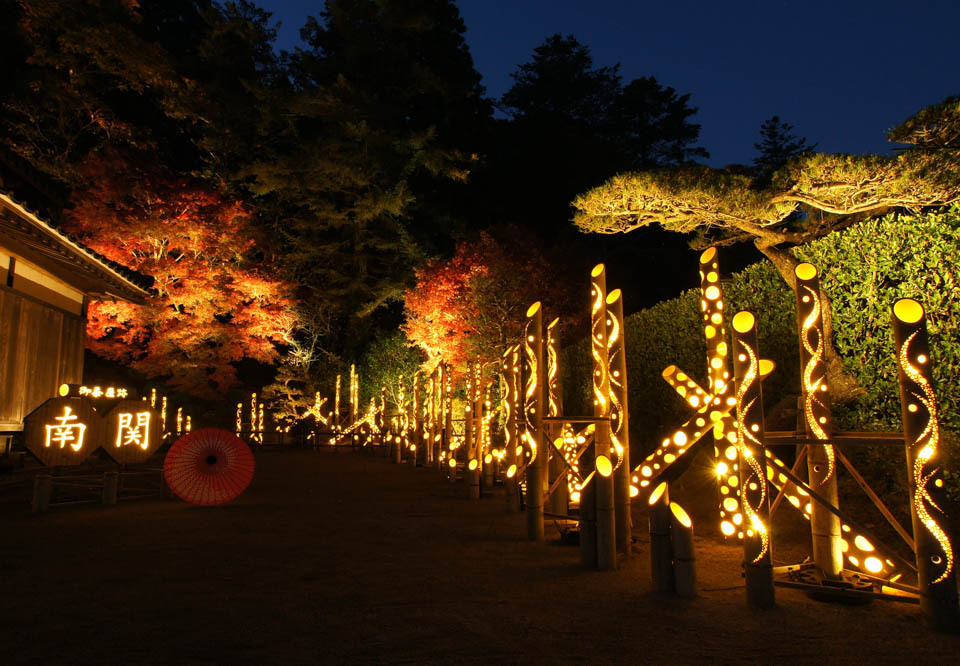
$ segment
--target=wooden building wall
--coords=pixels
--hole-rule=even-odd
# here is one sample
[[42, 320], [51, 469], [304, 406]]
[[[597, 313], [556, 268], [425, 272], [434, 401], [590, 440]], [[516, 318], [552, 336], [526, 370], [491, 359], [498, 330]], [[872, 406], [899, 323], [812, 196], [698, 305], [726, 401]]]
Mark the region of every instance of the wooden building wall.
[[0, 429], [18, 429], [24, 418], [47, 399], [55, 396], [60, 383], [82, 383], [85, 324], [82, 317], [51, 306], [0, 284]]

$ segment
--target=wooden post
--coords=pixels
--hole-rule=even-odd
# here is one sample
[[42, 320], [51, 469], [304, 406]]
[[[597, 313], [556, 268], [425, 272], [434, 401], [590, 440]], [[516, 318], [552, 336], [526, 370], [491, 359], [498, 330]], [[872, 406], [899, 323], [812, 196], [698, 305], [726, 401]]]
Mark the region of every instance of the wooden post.
[[942, 467], [942, 457], [939, 450], [940, 434], [936, 399], [932, 379], [933, 374], [923, 306], [914, 299], [900, 299], [893, 305], [892, 314], [896, 347], [910, 495], [910, 502], [921, 605], [929, 625], [937, 631], [960, 633], [960, 614], [955, 567], [955, 556], [949, 536], [944, 527], [948, 520], [942, 509], [946, 504]]
[[433, 445], [434, 428], [435, 420], [435, 379], [436, 369], [428, 378], [424, 400], [425, 421], [422, 428], [423, 432], [420, 443], [424, 450], [426, 467], [434, 464]]
[[615, 512], [615, 529], [617, 550], [626, 556], [630, 556], [632, 541], [630, 445], [629, 438], [628, 395], [627, 374], [622, 301], [622, 292], [617, 288], [607, 296], [607, 340], [610, 392], [611, 439], [618, 458], [614, 474]]
[[119, 487], [119, 475], [117, 471], [105, 471], [103, 477], [102, 504], [107, 505], [117, 505]]
[[748, 605], [757, 608], [771, 608], [775, 603], [772, 562], [772, 544], [769, 533], [769, 497], [766, 473], [766, 460], [764, 444], [764, 416], [759, 364], [759, 354], [755, 316], [743, 310], [733, 317], [733, 351], [735, 376], [737, 384], [737, 440], [743, 520], [746, 594]]
[[505, 437], [505, 463], [507, 467], [504, 482], [507, 510], [511, 512], [519, 511], [516, 472], [518, 460], [516, 455], [516, 451], [519, 441], [516, 435], [518, 428], [518, 415], [516, 407], [518, 399], [518, 388], [517, 381], [519, 366], [518, 349], [516, 345], [510, 347], [505, 351], [501, 363], [502, 374], [505, 386], [504, 407], [506, 414]]
[[692, 522], [688, 514], [677, 503], [670, 503], [671, 514], [670, 537], [672, 547], [674, 566], [674, 581], [676, 594], [683, 598], [693, 598], [697, 596], [695, 558]]
[[[839, 509], [839, 499], [834, 448], [827, 443], [832, 428], [824, 354], [825, 350], [822, 317], [822, 303], [817, 269], [810, 263], [801, 263], [795, 268], [797, 313], [800, 345], [803, 409], [802, 413], [807, 437], [823, 440], [824, 444], [807, 444], [808, 477], [811, 488]], [[843, 556], [840, 518], [817, 502], [812, 502], [810, 517], [813, 559], [825, 578], [839, 580], [843, 567]]]
[[[559, 417], [563, 412], [562, 383], [558, 329], [559, 318], [555, 318], [547, 327], [546, 346], [548, 402], [548, 416]], [[549, 465], [548, 488], [552, 486], [560, 476], [566, 479], [568, 472], [563, 460], [563, 451], [554, 444], [559, 438], [562, 446], [563, 423], [554, 423], [549, 427], [546, 448], [549, 452]], [[551, 512], [561, 514], [569, 514], [569, 484], [561, 481], [548, 500], [548, 507]]]
[[45, 513], [49, 510], [49, 506], [52, 493], [52, 475], [45, 471], [38, 474], [34, 477], [34, 481], [32, 503], [32, 513]]
[[527, 466], [526, 479], [526, 505], [528, 538], [532, 540], [544, 540], [543, 489], [546, 467], [546, 441], [543, 435], [543, 417], [546, 410], [546, 365], [544, 361], [542, 333], [542, 309], [539, 301], [528, 307], [523, 344], [528, 371], [525, 387], [524, 415], [525, 435], [533, 455]]
[[672, 514], [670, 510], [669, 490], [667, 482], [661, 482], [653, 491], [648, 500], [650, 508], [649, 520], [651, 582], [653, 591], [660, 593], [666, 593], [674, 590], [673, 551], [670, 536]]
[[[584, 469], [583, 474], [589, 474], [594, 468], [598, 471], [592, 483], [587, 485], [581, 493], [581, 513], [584, 513], [584, 496], [593, 494], [592, 502], [595, 515], [595, 531], [596, 567], [601, 570], [611, 570], [616, 568], [616, 537], [613, 511], [608, 512], [607, 507], [614, 508], [614, 482], [612, 474], [604, 474], [599, 471], [611, 463], [613, 456], [609, 421], [605, 424], [598, 422], [595, 433], [592, 459], [587, 461], [592, 468]], [[605, 270], [604, 264], [598, 264], [591, 273], [591, 339], [593, 370], [594, 415], [599, 418], [610, 419], [610, 388], [606, 330], [607, 326]], [[584, 553], [583, 530], [581, 530], [581, 559], [585, 560]]]

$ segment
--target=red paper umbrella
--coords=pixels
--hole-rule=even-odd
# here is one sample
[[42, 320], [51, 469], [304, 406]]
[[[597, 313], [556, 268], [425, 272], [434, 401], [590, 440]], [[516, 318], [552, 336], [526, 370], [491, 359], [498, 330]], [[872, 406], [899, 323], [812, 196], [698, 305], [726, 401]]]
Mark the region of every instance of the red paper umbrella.
[[226, 503], [236, 498], [249, 486], [254, 474], [254, 458], [246, 443], [230, 431], [209, 428], [195, 431], [177, 440], [167, 453], [164, 463], [164, 475], [169, 488], [183, 500], [199, 505], [214, 505]]

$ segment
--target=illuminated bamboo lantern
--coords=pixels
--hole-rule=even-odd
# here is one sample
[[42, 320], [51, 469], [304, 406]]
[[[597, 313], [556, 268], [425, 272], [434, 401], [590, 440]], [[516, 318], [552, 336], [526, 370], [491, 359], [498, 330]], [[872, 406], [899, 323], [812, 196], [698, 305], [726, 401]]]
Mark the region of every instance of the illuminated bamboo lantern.
[[176, 433], [179, 437], [182, 433], [183, 429], [183, 410], [182, 406], [177, 408], [176, 423]]
[[911, 512], [921, 605], [929, 624], [938, 631], [960, 632], [960, 615], [953, 548], [945, 526], [947, 517], [943, 509], [947, 502], [944, 486], [937, 403], [932, 381], [933, 365], [930, 354], [923, 306], [916, 300], [905, 298], [895, 302], [892, 312], [897, 358], [909, 484]]
[[482, 456], [482, 424], [480, 420], [482, 416], [481, 399], [481, 367], [479, 361], [475, 360], [468, 364], [467, 375], [467, 385], [465, 411], [465, 428], [466, 470], [465, 474], [469, 499], [480, 499], [480, 467]]
[[156, 401], [157, 393], [156, 388], [151, 388], [150, 399], [150, 403], [151, 407], [156, 407]]
[[257, 442], [257, 429], [256, 425], [257, 409], [257, 394], [252, 392], [250, 403], [250, 442]]
[[427, 413], [427, 422], [424, 428], [423, 441], [426, 450], [424, 451], [427, 455], [427, 465], [436, 464], [436, 457], [433, 450], [433, 444], [437, 428], [436, 421], [437, 391], [436, 387], [437, 381], [437, 368], [434, 369], [427, 381], [427, 393], [424, 406]]
[[161, 403], [161, 409], [160, 413], [161, 417], [161, 427], [164, 439], [169, 435], [166, 427], [167, 423], [167, 397], [163, 395]]
[[186, 433], [190, 433], [192, 429], [191, 416], [187, 414], [186, 418], [185, 427], [185, 431]]
[[433, 450], [434, 420], [434, 395], [435, 371], [428, 377], [424, 401], [424, 422], [421, 430], [423, 430], [420, 443], [424, 450], [425, 458], [425, 465], [429, 466], [434, 463]]
[[630, 555], [632, 536], [631, 497], [632, 498], [629, 441], [628, 394], [622, 294], [617, 288], [606, 297], [607, 315], [607, 344], [610, 392], [611, 439], [617, 456], [617, 461], [614, 476], [615, 510], [615, 533], [617, 550], [627, 556]]
[[488, 494], [493, 490], [494, 484], [496, 462], [492, 445], [491, 425], [496, 412], [492, 409], [492, 399], [491, 395], [493, 380], [488, 380], [485, 387], [485, 391], [482, 403], [483, 408], [482, 419], [482, 450], [483, 455], [482, 462], [482, 484]]
[[351, 444], [355, 445], [357, 437], [356, 430], [359, 412], [359, 401], [358, 382], [355, 370], [355, 365], [351, 363], [349, 375], [349, 401], [348, 414], [349, 424], [348, 426], [351, 430]]
[[238, 401], [236, 412], [236, 420], [235, 427], [237, 436], [240, 436], [242, 432], [242, 415], [243, 403]]
[[649, 509], [648, 519], [649, 523], [650, 549], [651, 581], [653, 591], [661, 593], [669, 592], [674, 590], [673, 550], [670, 537], [672, 514], [669, 508], [669, 488], [667, 482], [662, 482], [654, 488], [648, 499]]
[[418, 456], [422, 457], [422, 448], [420, 438], [422, 420], [422, 416], [420, 412], [420, 372], [416, 371], [413, 376], [411, 382], [411, 410], [408, 419], [408, 424], [409, 442], [413, 459], [413, 465], [416, 466], [418, 460]]
[[334, 433], [338, 433], [340, 429], [340, 414], [341, 392], [341, 375], [337, 373], [335, 387], [334, 409], [333, 414], [333, 425]]
[[545, 479], [547, 454], [543, 432], [543, 418], [546, 406], [546, 366], [544, 359], [542, 333], [542, 309], [539, 301], [529, 307], [526, 313], [527, 320], [524, 335], [524, 354], [529, 371], [526, 380], [524, 399], [524, 411], [525, 437], [531, 452], [531, 458], [526, 467], [526, 505], [528, 538], [532, 540], [544, 540], [544, 495], [543, 488]]
[[670, 529], [670, 541], [672, 546], [674, 587], [677, 594], [683, 598], [692, 598], [697, 597], [694, 542], [693, 535], [692, 521], [684, 509], [678, 503], [670, 503], [671, 520]]
[[261, 446], [264, 442], [264, 427], [265, 423], [264, 414], [264, 405], [261, 401], [258, 406], [257, 431], [257, 436]]
[[457, 470], [455, 453], [452, 448], [453, 440], [452, 407], [452, 378], [449, 364], [442, 364], [441, 403], [443, 418], [443, 429], [442, 446], [444, 451], [450, 452], [450, 459], [454, 463], [448, 466], [449, 480], [455, 483]]
[[501, 368], [504, 385], [504, 397], [503, 406], [505, 414], [505, 427], [504, 436], [506, 475], [504, 481], [506, 502], [508, 511], [514, 512], [519, 511], [519, 507], [516, 476], [517, 462], [516, 448], [519, 444], [516, 434], [518, 417], [515, 407], [517, 399], [517, 373], [518, 367], [517, 346], [513, 345], [505, 351], [501, 360]]
[[[825, 444], [807, 444], [807, 461], [810, 487], [835, 507], [839, 507], [839, 499], [834, 448], [828, 444], [831, 427], [827, 380], [824, 356], [825, 351], [822, 312], [822, 303], [817, 269], [810, 263], [800, 263], [795, 269], [802, 384], [803, 417], [807, 437], [822, 440]], [[839, 579], [843, 568], [843, 556], [840, 518], [817, 502], [812, 502], [810, 514], [813, 560], [826, 578]]]
[[[601, 420], [597, 421], [592, 454], [589, 450], [581, 458], [582, 475], [588, 476], [596, 469], [592, 483], [585, 484], [581, 492], [581, 523], [586, 519], [586, 540], [581, 527], [581, 561], [588, 566], [592, 564], [602, 571], [616, 569], [616, 552], [614, 482], [612, 474], [612, 453], [610, 422], [610, 388], [606, 330], [607, 324], [605, 266], [599, 263], [591, 272], [591, 348], [593, 375], [594, 416]], [[589, 523], [591, 511], [594, 513], [595, 526], [591, 531]], [[611, 474], [601, 474], [600, 470], [610, 465]], [[591, 544], [596, 552], [588, 553]]]
[[[546, 344], [548, 409], [547, 417], [558, 417], [562, 415], [563, 409], [559, 338], [558, 331], [559, 318], [555, 318], [547, 327]], [[563, 457], [563, 423], [552, 423], [547, 429], [549, 444], [546, 448], [550, 453], [548, 486], [553, 488], [558, 478], [567, 476], [568, 470]], [[567, 483], [559, 483], [548, 499], [548, 507], [551, 512], [563, 515], [569, 512], [569, 489]]]
[[[720, 405], [734, 400], [728, 360], [729, 354], [725, 324], [723, 291], [720, 279], [719, 258], [717, 248], [709, 248], [700, 255], [699, 262], [701, 297], [700, 301], [707, 354], [707, 370], [708, 384], [705, 390], [695, 385], [691, 378], [684, 376], [676, 383], [670, 383], [692, 407], [696, 408], [704, 404], [713, 395], [712, 402]], [[725, 538], [740, 534], [737, 527], [742, 521], [739, 503], [739, 485], [738, 464], [730, 462], [723, 454], [729, 447], [727, 433], [734, 433], [733, 417], [727, 412], [713, 422], [715, 468], [717, 472], [721, 526], [721, 531]]]
[[755, 316], [743, 310], [733, 317], [734, 367], [736, 380], [737, 422], [737, 446], [739, 455], [741, 504], [744, 515], [744, 565], [747, 601], [750, 606], [757, 608], [769, 608], [775, 604], [772, 561], [772, 547], [769, 531], [769, 496], [766, 479], [766, 459], [764, 445], [764, 418], [756, 324]]
[[[475, 402], [475, 361], [468, 361], [465, 376], [466, 384], [464, 406], [464, 447], [466, 451], [466, 459], [467, 465], [464, 476], [466, 482], [468, 498], [473, 498], [474, 475], [479, 478], [479, 470], [474, 466], [472, 470], [469, 463], [474, 460], [475, 436], [475, 423], [474, 418]], [[477, 494], [476, 498], [479, 498], [479, 485], [476, 486]]]

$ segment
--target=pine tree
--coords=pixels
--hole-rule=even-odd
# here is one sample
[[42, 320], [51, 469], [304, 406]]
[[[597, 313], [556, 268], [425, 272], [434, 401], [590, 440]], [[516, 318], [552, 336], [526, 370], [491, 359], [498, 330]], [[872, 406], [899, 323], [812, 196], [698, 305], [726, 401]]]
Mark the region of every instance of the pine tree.
[[775, 115], [763, 122], [760, 129], [761, 142], [753, 145], [760, 154], [752, 161], [758, 183], [762, 185], [769, 184], [774, 173], [782, 168], [792, 159], [798, 156], [810, 153], [815, 149], [817, 144], [807, 145], [806, 138], [796, 136], [792, 133], [794, 126], [780, 120], [779, 116]]

